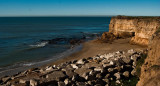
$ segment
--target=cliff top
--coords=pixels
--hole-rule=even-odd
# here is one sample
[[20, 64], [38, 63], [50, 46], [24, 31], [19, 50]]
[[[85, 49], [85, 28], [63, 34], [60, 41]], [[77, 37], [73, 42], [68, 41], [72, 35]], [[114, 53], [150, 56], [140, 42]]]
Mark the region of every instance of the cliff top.
[[160, 21], [160, 16], [123, 16], [119, 15], [111, 18], [122, 19], [141, 19], [152, 20], [156, 20]]

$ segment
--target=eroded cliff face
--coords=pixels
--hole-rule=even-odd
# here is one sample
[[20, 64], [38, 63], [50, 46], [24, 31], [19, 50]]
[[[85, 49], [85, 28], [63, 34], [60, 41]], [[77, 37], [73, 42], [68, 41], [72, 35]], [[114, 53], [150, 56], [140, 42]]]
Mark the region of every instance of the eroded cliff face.
[[152, 35], [160, 26], [160, 18], [154, 18], [144, 17], [146, 18], [142, 17], [113, 17], [111, 20], [109, 27], [109, 32], [111, 32], [115, 35], [120, 35], [127, 32], [132, 34], [131, 35], [135, 34], [134, 35], [136, 36], [132, 37], [131, 42], [132, 44], [147, 45], [148, 45], [149, 41], [148, 41]]
[[142, 66], [141, 69], [141, 73], [140, 80], [137, 85], [138, 86], [160, 86], [160, 31], [158, 34], [154, 34], [152, 38], [151, 36], [151, 40], [149, 42], [149, 46], [148, 50], [149, 49], [147, 58], [146, 58], [145, 62]]

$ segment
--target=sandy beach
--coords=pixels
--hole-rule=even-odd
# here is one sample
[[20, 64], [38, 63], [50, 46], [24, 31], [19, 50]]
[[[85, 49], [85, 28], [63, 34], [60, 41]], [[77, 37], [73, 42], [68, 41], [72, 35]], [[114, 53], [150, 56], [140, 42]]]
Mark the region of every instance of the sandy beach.
[[97, 42], [95, 38], [95, 40], [93, 40], [83, 43], [83, 47], [82, 50], [81, 50], [78, 52], [74, 53], [71, 55], [65, 58], [61, 59], [58, 60], [50, 64], [51, 65], [55, 64], [56, 65], [67, 61], [71, 61], [77, 59], [75, 60], [83, 58], [92, 57], [99, 54], [106, 54], [118, 51], [125, 51], [131, 49], [138, 50], [142, 50], [147, 48], [147, 47], [136, 45], [131, 45], [129, 42], [131, 38], [127, 38], [125, 39], [119, 39], [115, 40], [111, 43], [107, 43]]

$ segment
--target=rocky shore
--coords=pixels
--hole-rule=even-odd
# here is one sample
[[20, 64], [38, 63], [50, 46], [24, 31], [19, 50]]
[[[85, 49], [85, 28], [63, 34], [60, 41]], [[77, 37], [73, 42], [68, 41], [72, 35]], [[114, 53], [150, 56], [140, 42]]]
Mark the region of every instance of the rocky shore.
[[[72, 58], [68, 57], [60, 60], [54, 63], [44, 67], [34, 68], [27, 70], [23, 72], [20, 72], [12, 76], [5, 76], [0, 79], [0, 86], [118, 86], [155, 86], [159, 86], [160, 79], [159, 75], [160, 65], [159, 49], [160, 45], [159, 46], [160, 32], [160, 17], [134, 17], [118, 16], [112, 18], [109, 27], [109, 32], [104, 32], [101, 37], [97, 40], [93, 40], [92, 42], [87, 42], [83, 44], [83, 49], [79, 52], [72, 55]], [[82, 43], [79, 40], [78, 43]], [[78, 41], [73, 41], [74, 43]], [[137, 46], [139, 45], [144, 47]]]
[[[126, 79], [130, 80], [130, 78], [136, 76], [136, 64], [138, 60], [142, 58], [142, 53], [143, 55], [144, 51], [136, 51], [132, 49], [131, 50], [125, 51], [119, 51], [102, 55], [97, 55], [92, 57], [84, 58], [77, 60], [69, 61], [62, 63], [58, 65], [51, 65], [44, 68], [35, 68], [21, 72], [11, 77], [9, 76], [8, 78], [7, 76], [0, 79], [0, 82], [2, 86], [49, 86], [111, 86], [115, 84], [120, 85], [124, 85], [123, 80]], [[133, 81], [128, 81], [131, 82]]]

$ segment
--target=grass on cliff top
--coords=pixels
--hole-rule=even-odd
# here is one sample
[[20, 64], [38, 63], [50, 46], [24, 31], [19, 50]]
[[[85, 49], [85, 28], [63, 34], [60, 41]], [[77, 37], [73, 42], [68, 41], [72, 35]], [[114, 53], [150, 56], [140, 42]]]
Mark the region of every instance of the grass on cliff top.
[[160, 16], [129, 16], [119, 15], [112, 18], [125, 19], [143, 19], [156, 20], [160, 20]]

